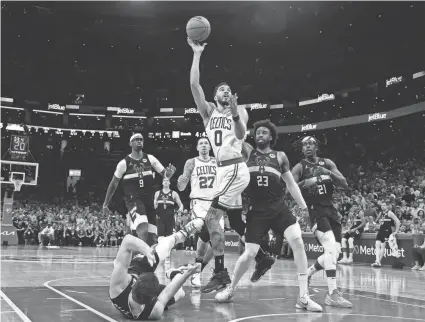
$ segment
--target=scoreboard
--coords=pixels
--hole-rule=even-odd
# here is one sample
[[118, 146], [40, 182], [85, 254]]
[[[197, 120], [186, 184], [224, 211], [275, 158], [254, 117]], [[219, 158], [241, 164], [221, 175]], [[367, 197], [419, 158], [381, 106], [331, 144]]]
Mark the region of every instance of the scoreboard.
[[28, 153], [29, 149], [29, 137], [25, 135], [19, 135], [13, 134], [12, 136], [11, 134], [10, 149], [10, 154], [12, 158], [17, 159], [21, 159], [26, 157]]

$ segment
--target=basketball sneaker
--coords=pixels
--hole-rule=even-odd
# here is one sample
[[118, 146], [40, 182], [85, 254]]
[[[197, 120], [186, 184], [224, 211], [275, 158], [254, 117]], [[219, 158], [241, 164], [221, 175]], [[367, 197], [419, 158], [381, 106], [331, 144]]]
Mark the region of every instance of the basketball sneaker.
[[224, 271], [217, 272], [213, 272], [213, 275], [207, 285], [201, 287], [201, 293], [209, 293], [215, 291], [219, 291], [223, 289], [229, 284], [231, 283], [231, 280], [229, 275], [227, 269], [222, 270]]
[[381, 267], [381, 264], [377, 262], [374, 263], [370, 266], [375, 267]]
[[327, 295], [325, 301], [325, 305], [327, 305], [337, 307], [348, 308], [352, 308], [352, 303], [345, 299], [343, 297], [341, 293], [338, 289], [335, 289], [332, 293], [332, 294], [327, 293]]
[[323, 308], [318, 304], [312, 300], [310, 295], [308, 294], [303, 295], [305, 296], [300, 297], [297, 299], [296, 308], [299, 309], [304, 309], [308, 311], [315, 312], [322, 312], [323, 310]]
[[347, 260], [347, 264], [350, 264], [348, 265], [353, 264], [353, 258], [351, 257], [350, 256]]
[[191, 278], [190, 280], [191, 284], [194, 288], [200, 288], [201, 286], [200, 273], [195, 273]]
[[230, 285], [220, 292], [217, 293], [215, 297], [216, 300], [221, 303], [230, 302], [234, 296], [235, 294], [235, 289], [233, 289]]
[[271, 256], [267, 256], [260, 261], [256, 263], [255, 269], [251, 277], [251, 282], [256, 283], [254, 282], [258, 282], [273, 265], [275, 263], [275, 259]]
[[418, 270], [422, 267], [420, 266], [417, 264], [410, 269], [412, 270]]
[[345, 257], [343, 258], [339, 261], [338, 260], [338, 264], [347, 264], [348, 263], [348, 259]]

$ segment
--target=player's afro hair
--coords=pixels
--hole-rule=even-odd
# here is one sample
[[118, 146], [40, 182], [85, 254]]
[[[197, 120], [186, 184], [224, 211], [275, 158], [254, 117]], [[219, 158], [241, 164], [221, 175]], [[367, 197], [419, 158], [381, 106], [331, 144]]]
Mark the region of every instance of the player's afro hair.
[[293, 143], [293, 145], [297, 150], [302, 151], [303, 142], [307, 140], [314, 140], [316, 144], [317, 149], [319, 149], [319, 145], [321, 142], [316, 138], [312, 136], [304, 136], [306, 137], [302, 137]]
[[218, 90], [221, 86], [226, 85], [230, 87], [228, 88], [231, 88], [229, 84], [225, 82], [222, 82], [218, 84], [214, 89], [213, 93], [213, 97], [215, 97]]
[[148, 304], [154, 297], [158, 296], [160, 288], [159, 281], [155, 274], [152, 272], [146, 272], [148, 273], [143, 273], [139, 275], [139, 277], [135, 283], [132, 288], [132, 296], [133, 300], [139, 304], [143, 305], [144, 304]]
[[254, 134], [253, 132], [254, 137], [255, 137], [257, 129], [261, 127], [265, 127], [265, 128], [269, 129], [270, 133], [271, 133], [272, 139], [270, 142], [270, 146], [273, 148], [275, 146], [278, 136], [277, 128], [276, 127], [274, 123], [273, 123], [269, 120], [262, 120], [255, 123], [254, 124]]

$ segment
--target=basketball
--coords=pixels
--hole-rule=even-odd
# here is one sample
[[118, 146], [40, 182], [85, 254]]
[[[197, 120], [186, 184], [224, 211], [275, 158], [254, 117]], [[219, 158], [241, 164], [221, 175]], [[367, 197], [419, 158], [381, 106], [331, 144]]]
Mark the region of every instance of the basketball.
[[194, 41], [199, 42], [206, 40], [209, 36], [211, 31], [211, 27], [209, 22], [205, 17], [199, 16], [198, 16], [191, 18], [188, 22], [186, 27], [186, 31], [189, 38]]

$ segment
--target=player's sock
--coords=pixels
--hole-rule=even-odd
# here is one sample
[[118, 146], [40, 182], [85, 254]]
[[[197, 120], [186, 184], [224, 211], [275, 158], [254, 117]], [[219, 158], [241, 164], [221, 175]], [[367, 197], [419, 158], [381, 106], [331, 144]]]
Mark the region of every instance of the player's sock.
[[326, 270], [327, 282], [328, 286], [329, 294], [332, 294], [334, 290], [338, 289], [337, 288], [336, 275], [336, 269], [334, 270]]
[[380, 247], [376, 247], [375, 249], [376, 261], [374, 262], [379, 263], [380, 263]]
[[308, 274], [306, 273], [297, 273], [298, 280], [299, 286], [299, 296], [301, 297], [309, 293], [308, 288]]
[[353, 257], [353, 248], [349, 248], [349, 258], [352, 259]]
[[200, 263], [201, 265], [201, 271], [203, 271], [203, 270], [207, 265], [209, 263], [205, 263], [203, 260], [203, 259], [196, 258], [195, 261], [196, 263]]
[[215, 257], [215, 273], [217, 273], [223, 271], [224, 271], [224, 255], [220, 255]]

